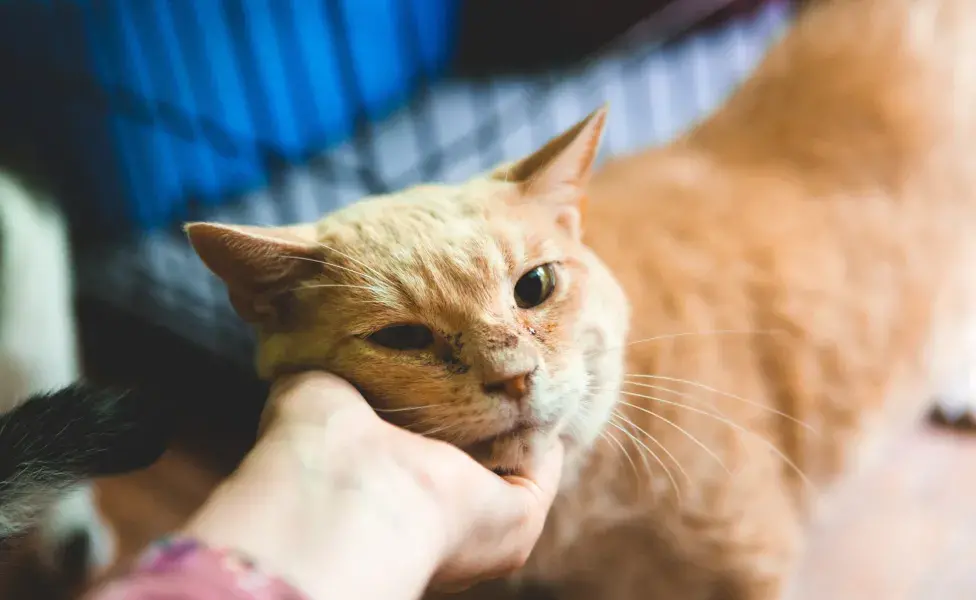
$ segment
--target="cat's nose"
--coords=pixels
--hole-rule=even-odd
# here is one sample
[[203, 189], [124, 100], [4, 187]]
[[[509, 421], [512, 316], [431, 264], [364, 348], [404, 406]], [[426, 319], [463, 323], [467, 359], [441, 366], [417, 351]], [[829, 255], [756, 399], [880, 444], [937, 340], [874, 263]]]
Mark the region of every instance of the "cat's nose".
[[531, 379], [535, 369], [512, 375], [504, 375], [493, 377], [486, 377], [484, 388], [486, 393], [501, 393], [515, 401], [520, 401], [529, 394], [531, 383]]

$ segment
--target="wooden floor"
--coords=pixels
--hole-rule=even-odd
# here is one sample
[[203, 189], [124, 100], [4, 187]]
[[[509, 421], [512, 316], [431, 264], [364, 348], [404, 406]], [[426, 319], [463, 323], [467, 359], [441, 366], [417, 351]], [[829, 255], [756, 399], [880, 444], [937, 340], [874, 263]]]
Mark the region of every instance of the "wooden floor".
[[958, 433], [930, 426], [920, 428], [880, 465], [862, 477], [835, 515], [814, 532], [808, 558], [800, 575], [803, 586], [802, 600], [976, 600], [976, 436], [972, 432]]
[[[810, 554], [801, 571], [802, 600], [973, 600], [976, 593], [976, 437], [922, 425], [880, 467], [871, 470], [857, 482], [857, 494], [812, 534]], [[189, 452], [174, 450], [146, 472], [99, 483], [103, 511], [118, 529], [123, 563], [130, 560], [149, 541], [177, 527], [204, 500], [220, 476], [217, 469], [206, 467]], [[0, 598], [41, 598], [49, 600], [51, 595], [21, 592], [9, 596], [0, 586]]]

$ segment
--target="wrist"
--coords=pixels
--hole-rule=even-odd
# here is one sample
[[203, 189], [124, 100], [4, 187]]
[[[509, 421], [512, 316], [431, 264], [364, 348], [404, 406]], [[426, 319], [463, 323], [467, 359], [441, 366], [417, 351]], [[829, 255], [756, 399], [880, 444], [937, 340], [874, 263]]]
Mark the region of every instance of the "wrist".
[[[292, 433], [284, 437], [268, 432], [236, 472], [215, 493], [187, 529], [187, 533], [208, 544], [234, 550], [246, 554], [271, 573], [280, 576], [313, 597], [352, 597], [364, 599], [418, 598], [443, 557], [445, 535], [432, 497], [400, 469], [362, 469], [353, 461], [330, 461], [321, 457], [342, 455], [323, 447], [321, 438], [305, 443]], [[377, 565], [382, 565], [383, 577], [377, 577]], [[303, 456], [319, 457], [309, 463]]]

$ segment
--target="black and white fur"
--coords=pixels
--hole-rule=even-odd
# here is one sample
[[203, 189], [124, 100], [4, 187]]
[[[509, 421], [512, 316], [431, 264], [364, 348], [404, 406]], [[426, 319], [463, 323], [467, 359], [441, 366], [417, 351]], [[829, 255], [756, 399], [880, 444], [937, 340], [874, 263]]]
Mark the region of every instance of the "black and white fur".
[[0, 538], [33, 529], [41, 563], [60, 575], [70, 557], [73, 569], [94, 570], [111, 562], [115, 554], [113, 538], [94, 505], [89, 478], [128, 471], [148, 465], [163, 452], [167, 430], [155, 410], [159, 405], [137, 395], [106, 392], [76, 385], [80, 375], [72, 286], [70, 249], [66, 221], [53, 203], [47, 202], [0, 171]]

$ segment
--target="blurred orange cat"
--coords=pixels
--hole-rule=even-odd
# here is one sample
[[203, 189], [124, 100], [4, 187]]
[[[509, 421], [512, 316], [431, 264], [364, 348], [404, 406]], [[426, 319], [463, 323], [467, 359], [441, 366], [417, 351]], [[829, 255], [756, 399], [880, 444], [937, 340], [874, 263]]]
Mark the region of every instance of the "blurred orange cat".
[[260, 332], [259, 371], [265, 377], [306, 367], [327, 368], [357, 384], [380, 414], [405, 427], [461, 446], [495, 470], [515, 471], [557, 435], [570, 451], [562, 491], [539, 545], [522, 572], [505, 587], [480, 590], [492, 598], [517, 593], [522, 582], [544, 585], [558, 599], [773, 600], [785, 596], [806, 525], [819, 498], [883, 441], [917, 418], [933, 397], [957, 413], [976, 405], [976, 26], [976, 3], [969, 0], [840, 0], [812, 5], [744, 85], [710, 118], [665, 147], [612, 161], [590, 178], [607, 112], [598, 111], [533, 155], [460, 185], [428, 185], [365, 200], [311, 224], [275, 229], [197, 223], [186, 230], [204, 262], [226, 282], [235, 308]]

